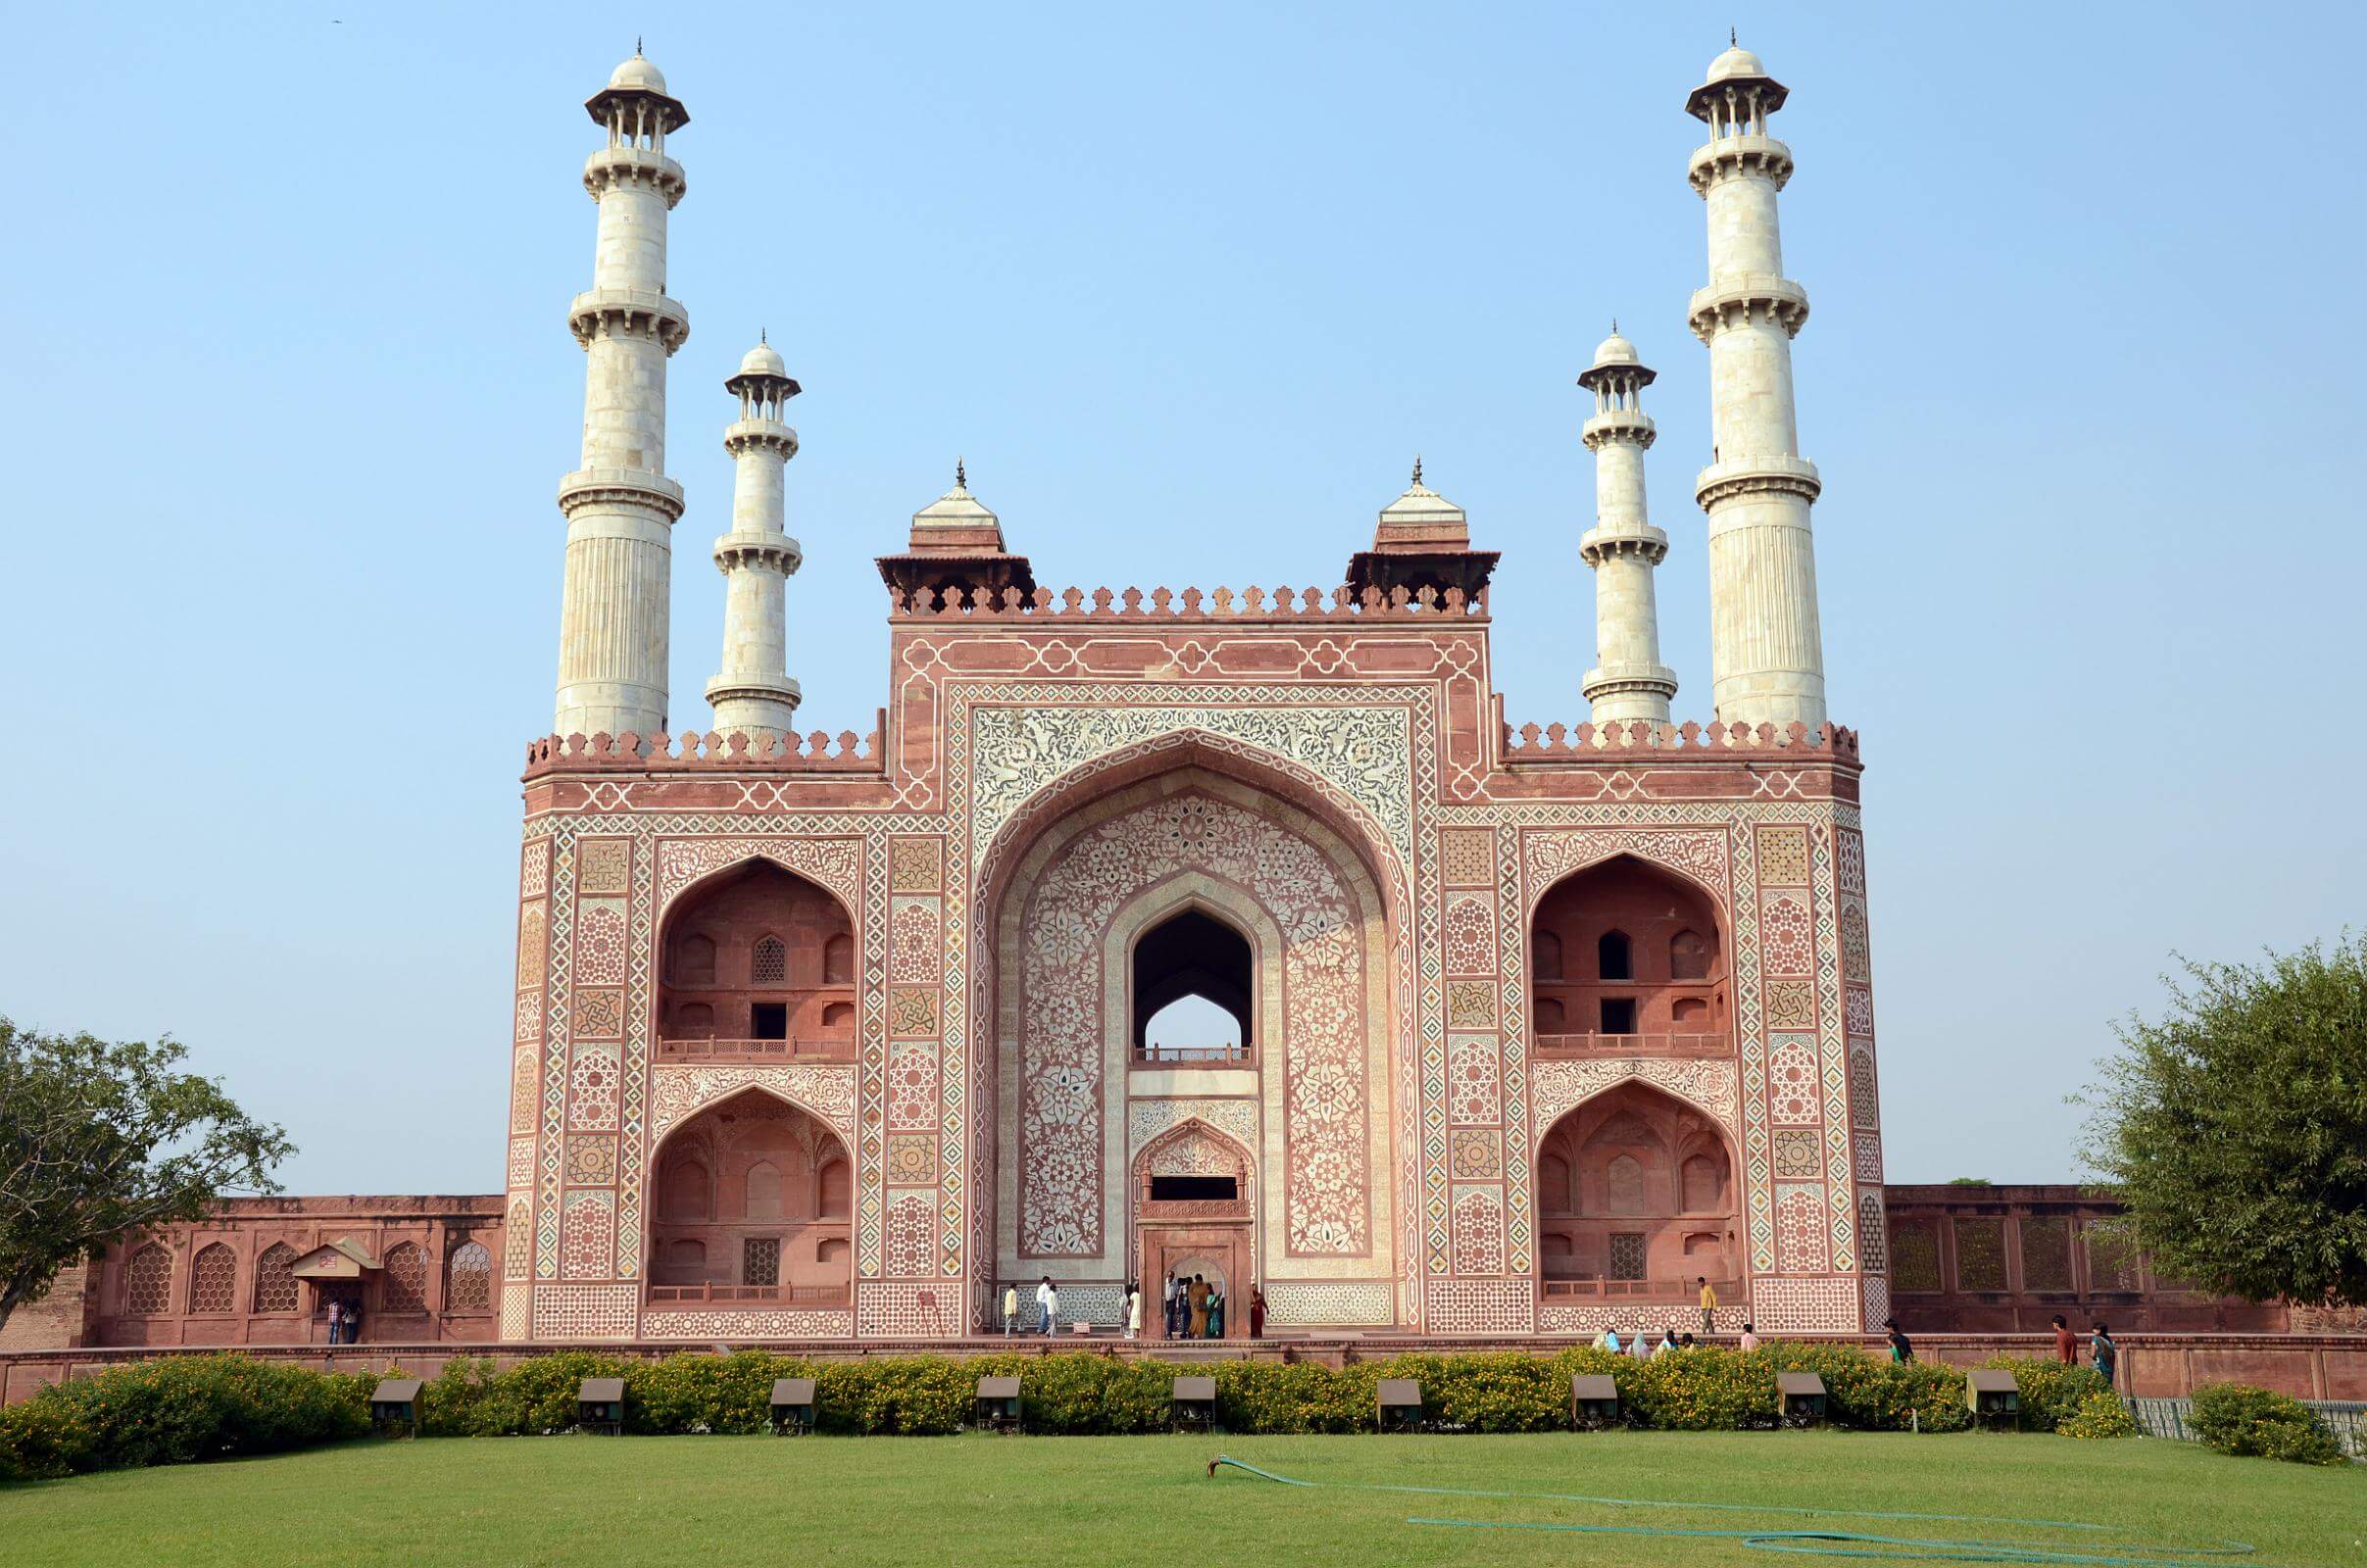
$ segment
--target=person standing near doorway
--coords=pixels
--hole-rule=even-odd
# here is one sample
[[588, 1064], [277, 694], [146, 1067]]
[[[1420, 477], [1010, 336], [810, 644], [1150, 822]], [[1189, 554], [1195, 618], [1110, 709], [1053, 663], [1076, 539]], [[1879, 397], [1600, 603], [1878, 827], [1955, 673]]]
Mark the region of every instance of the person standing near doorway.
[[1128, 1282], [1125, 1314], [1126, 1334], [1127, 1340], [1139, 1340], [1142, 1326], [1142, 1293], [1137, 1282]]
[[1007, 1339], [1014, 1334], [1019, 1301], [1015, 1281], [1008, 1282], [1003, 1298], [1003, 1332]]
[[1041, 1315], [1043, 1335], [1050, 1337], [1057, 1332], [1058, 1293], [1048, 1275], [1041, 1278], [1035, 1297]]
[[332, 1347], [339, 1345], [343, 1319], [342, 1301], [332, 1298], [328, 1303], [326, 1312], [327, 1342]]
[[1267, 1309], [1267, 1305], [1259, 1286], [1253, 1282], [1250, 1303], [1250, 1336], [1254, 1339], [1262, 1339]]
[[1221, 1282], [1211, 1288], [1208, 1300], [1208, 1338], [1212, 1340], [1223, 1338], [1226, 1301]]
[[1201, 1275], [1194, 1273], [1184, 1292], [1188, 1314], [1188, 1337], [1196, 1340], [1207, 1338], [1207, 1305], [1209, 1290]]
[[1178, 1329], [1179, 1303], [1183, 1287], [1171, 1268], [1162, 1287], [1163, 1335], [1170, 1339], [1176, 1337]]
[[350, 1346], [358, 1344], [360, 1323], [362, 1319], [362, 1307], [358, 1298], [346, 1302], [343, 1316], [344, 1332], [344, 1344]]
[[1705, 1277], [1697, 1276], [1699, 1290], [1699, 1302], [1701, 1314], [1701, 1334], [1706, 1337], [1714, 1333], [1714, 1314], [1718, 1304], [1716, 1293]]

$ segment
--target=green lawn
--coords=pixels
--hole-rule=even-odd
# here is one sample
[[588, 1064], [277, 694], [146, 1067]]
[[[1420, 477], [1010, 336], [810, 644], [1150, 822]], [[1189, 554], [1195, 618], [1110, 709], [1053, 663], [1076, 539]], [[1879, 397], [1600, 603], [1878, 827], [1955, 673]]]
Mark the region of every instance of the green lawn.
[[[2108, 1558], [2120, 1543], [2143, 1543], [2171, 1560], [2229, 1536], [2258, 1546], [2249, 1564], [2367, 1565], [2367, 1473], [2231, 1459], [2163, 1440], [2086, 1443], [2037, 1435], [1644, 1434], [1425, 1438], [811, 1439], [581, 1438], [369, 1443], [268, 1459], [107, 1474], [0, 1491], [0, 1563], [248, 1568], [323, 1564], [757, 1564], [1007, 1565], [1011, 1568], [1323, 1564], [1780, 1564], [1738, 1541], [1466, 1529], [1408, 1524], [1409, 1517], [1736, 1530], [1828, 1528], [1896, 1537], [2010, 1540]], [[1307, 1480], [1751, 1504], [1742, 1512], [1285, 1487], [1228, 1470], [1211, 1481], [1205, 1462], [1219, 1451]], [[1771, 1504], [2095, 1521], [2110, 1533], [2045, 1532], [2022, 1526], [1758, 1513]]]

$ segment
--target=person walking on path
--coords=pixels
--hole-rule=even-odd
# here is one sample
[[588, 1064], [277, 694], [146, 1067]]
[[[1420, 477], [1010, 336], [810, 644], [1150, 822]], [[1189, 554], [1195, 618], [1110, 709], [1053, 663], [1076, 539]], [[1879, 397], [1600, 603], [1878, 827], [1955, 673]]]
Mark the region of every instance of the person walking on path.
[[1697, 1283], [1700, 1287], [1699, 1301], [1701, 1313], [1701, 1332], [1704, 1337], [1714, 1334], [1714, 1314], [1718, 1304], [1716, 1293], [1705, 1277], [1697, 1276]]
[[1043, 1276], [1035, 1294], [1035, 1298], [1040, 1310], [1044, 1336], [1050, 1337], [1057, 1332], [1058, 1293], [1048, 1276]]
[[1896, 1363], [1911, 1362], [1915, 1359], [1911, 1343], [1895, 1319], [1885, 1319], [1886, 1334], [1892, 1360]]
[[2051, 1322], [2054, 1336], [2055, 1357], [2058, 1364], [2074, 1366], [2077, 1362], [2077, 1336], [2069, 1329], [2065, 1315], [2059, 1314], [2052, 1315]]
[[1753, 1323], [1745, 1322], [1738, 1348], [1747, 1354], [1757, 1349], [1759, 1343]]
[[1126, 1311], [1126, 1337], [1130, 1340], [1139, 1340], [1142, 1326], [1142, 1293], [1138, 1284], [1130, 1282], [1127, 1289]]
[[2118, 1393], [2117, 1374], [2118, 1348], [2105, 1323], [2099, 1319], [2094, 1325], [2090, 1345], [2091, 1358], [2095, 1367], [2103, 1377], [2109, 1387]]
[[1620, 1348], [1615, 1329], [1606, 1328], [1599, 1332], [1594, 1343], [1594, 1348], [1617, 1354]]
[[1642, 1361], [1650, 1359], [1650, 1351], [1646, 1342], [1647, 1338], [1645, 1331], [1639, 1328], [1629, 1337], [1626, 1352], [1631, 1358]]
[[1015, 1281], [1008, 1283], [1003, 1298], [1002, 1310], [1004, 1336], [1009, 1339], [1014, 1333], [1019, 1304], [1017, 1288]]
[[1677, 1348], [1676, 1335], [1672, 1332], [1664, 1332], [1659, 1344], [1652, 1349], [1651, 1358], [1655, 1359], [1673, 1353]]

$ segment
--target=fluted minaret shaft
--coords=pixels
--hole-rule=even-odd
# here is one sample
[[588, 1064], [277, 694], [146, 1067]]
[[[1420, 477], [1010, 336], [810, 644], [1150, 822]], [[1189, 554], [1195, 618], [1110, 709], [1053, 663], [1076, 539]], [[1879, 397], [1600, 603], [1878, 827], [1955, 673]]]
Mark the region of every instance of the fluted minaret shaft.
[[586, 162], [582, 182], [599, 207], [594, 285], [570, 306], [570, 327], [586, 354], [586, 391], [580, 468], [561, 481], [559, 503], [568, 524], [555, 725], [557, 734], [660, 734], [666, 727], [670, 528], [683, 510], [682, 491], [664, 474], [666, 363], [687, 337], [687, 313], [665, 293], [667, 215], [686, 190], [683, 171], [665, 151], [665, 137], [689, 120], [656, 69], [636, 53], [585, 106], [609, 139]]
[[800, 391], [776, 352], [761, 342], [724, 386], [740, 400], [740, 417], [726, 428], [724, 446], [735, 462], [731, 531], [716, 540], [713, 556], [727, 584], [721, 671], [706, 686], [716, 732], [747, 735], [752, 745], [764, 745], [788, 731], [801, 695], [798, 683], [785, 674], [785, 580], [803, 562], [799, 543], [785, 534], [784, 465], [798, 450], [796, 431], [783, 420], [786, 402]]
[[1657, 433], [1640, 406], [1641, 391], [1655, 374], [1638, 361], [1633, 346], [1615, 332], [1598, 348], [1595, 365], [1578, 378], [1596, 396], [1596, 413], [1585, 422], [1581, 438], [1596, 457], [1597, 521], [1581, 538], [1581, 556], [1596, 574], [1598, 666], [1588, 671], [1581, 685], [1596, 725], [1629, 721], [1667, 722], [1678, 680], [1660, 662], [1654, 571], [1667, 553], [1668, 536], [1649, 521], [1643, 459]]
[[1821, 725], [1826, 715], [1810, 511], [1821, 486], [1815, 468], [1799, 456], [1790, 344], [1809, 313], [1803, 289], [1783, 275], [1777, 195], [1794, 169], [1790, 148], [1767, 134], [1767, 117], [1784, 105], [1786, 91], [1750, 52], [1733, 47], [1712, 63], [1707, 81], [1688, 98], [1688, 111], [1708, 124], [1711, 139], [1691, 157], [1690, 181], [1707, 206], [1709, 283], [1692, 298], [1691, 325], [1710, 350], [1714, 461], [1698, 476], [1696, 498], [1708, 515], [1713, 699], [1717, 719], [1730, 722]]

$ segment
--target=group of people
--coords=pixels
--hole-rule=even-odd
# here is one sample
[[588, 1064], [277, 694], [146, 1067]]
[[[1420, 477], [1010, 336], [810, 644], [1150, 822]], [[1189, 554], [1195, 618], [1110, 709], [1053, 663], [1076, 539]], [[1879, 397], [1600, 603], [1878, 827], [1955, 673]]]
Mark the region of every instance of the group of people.
[[326, 1325], [329, 1345], [352, 1345], [357, 1343], [362, 1313], [359, 1303], [332, 1298], [326, 1309]]
[[[2094, 1322], [2089, 1340], [2090, 1362], [2117, 1392], [2117, 1377], [2118, 1348], [2105, 1322], [2099, 1319]], [[2051, 1320], [2054, 1334], [2056, 1358], [2060, 1364], [2077, 1365], [2079, 1356], [2078, 1338], [2063, 1315], [2055, 1314]]]
[[[1616, 1328], [1606, 1328], [1599, 1333], [1594, 1342], [1595, 1348], [1640, 1360], [1645, 1360], [1701, 1347], [1702, 1342], [1690, 1331], [1681, 1330], [1672, 1324], [1663, 1330], [1656, 1345], [1648, 1331], [1638, 1328], [1623, 1334]], [[1759, 1342], [1752, 1324], [1744, 1323], [1739, 1347], [1746, 1351], [1755, 1349]], [[1705, 1323], [1704, 1334], [1710, 1331]]]
[[[1230, 1301], [1220, 1282], [1212, 1285], [1198, 1273], [1184, 1279], [1171, 1272], [1163, 1284], [1161, 1308], [1163, 1336], [1172, 1339], [1220, 1339], [1224, 1337]], [[1037, 1329], [1046, 1336], [1057, 1334], [1060, 1308], [1059, 1290], [1049, 1276], [1043, 1276], [1033, 1294], [1039, 1314]], [[1122, 1319], [1127, 1339], [1140, 1339], [1143, 1326], [1144, 1298], [1139, 1283], [1129, 1281], [1124, 1290]], [[1019, 1288], [1015, 1282], [1007, 1284], [1001, 1303], [1004, 1335], [1008, 1338], [1019, 1332]], [[1248, 1309], [1249, 1331], [1252, 1338], [1262, 1337], [1266, 1303], [1261, 1292], [1253, 1284]]]
[[[1197, 1272], [1187, 1279], [1170, 1272], [1162, 1286], [1163, 1334], [1169, 1339], [1219, 1339], [1226, 1336], [1227, 1314], [1233, 1305], [1220, 1281], [1212, 1285]], [[1253, 1284], [1248, 1308], [1250, 1337], [1261, 1338], [1266, 1305], [1261, 1291]]]

